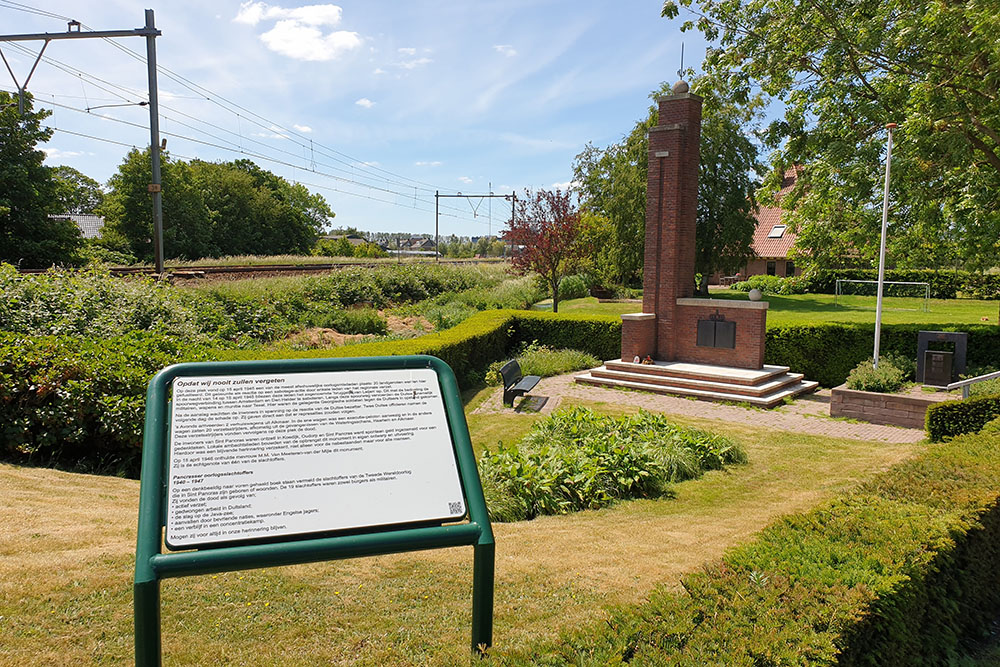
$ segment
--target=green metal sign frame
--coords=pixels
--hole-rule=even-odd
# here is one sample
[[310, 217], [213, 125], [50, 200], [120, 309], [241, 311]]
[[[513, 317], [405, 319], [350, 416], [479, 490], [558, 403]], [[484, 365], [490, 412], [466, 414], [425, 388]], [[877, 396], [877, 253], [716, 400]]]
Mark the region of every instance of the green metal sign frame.
[[[495, 543], [454, 371], [444, 361], [428, 355], [414, 356], [186, 363], [169, 366], [158, 373], [149, 383], [147, 394], [134, 583], [135, 664], [142, 667], [161, 665], [160, 600], [160, 580], [167, 578], [467, 545], [474, 546], [471, 648], [483, 654], [492, 643]], [[392, 369], [432, 369], [437, 375], [469, 517], [468, 523], [424, 527], [380, 528], [376, 532], [311, 538], [163, 553], [163, 532], [166, 518], [169, 396], [173, 379], [186, 376], [275, 374], [279, 373], [382, 370]]]

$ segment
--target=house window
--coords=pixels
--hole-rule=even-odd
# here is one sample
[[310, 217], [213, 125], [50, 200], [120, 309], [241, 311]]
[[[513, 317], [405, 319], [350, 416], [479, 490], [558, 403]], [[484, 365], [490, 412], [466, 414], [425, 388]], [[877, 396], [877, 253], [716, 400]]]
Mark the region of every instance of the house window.
[[769, 233], [767, 238], [781, 238], [785, 231], [787, 225], [774, 225]]
[[767, 261], [766, 266], [766, 271], [767, 275], [771, 275], [772, 276], [776, 275], [776, 261]]
[[790, 260], [785, 263], [785, 277], [791, 277], [795, 275], [795, 266], [793, 261]]

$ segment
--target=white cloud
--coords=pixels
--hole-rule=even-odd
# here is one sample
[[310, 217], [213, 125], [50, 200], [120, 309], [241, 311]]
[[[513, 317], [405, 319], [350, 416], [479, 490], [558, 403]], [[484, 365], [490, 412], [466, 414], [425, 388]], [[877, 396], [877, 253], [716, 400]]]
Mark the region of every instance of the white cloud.
[[416, 68], [433, 62], [433, 60], [429, 58], [425, 57], [420, 57], [412, 60], [404, 61], [397, 63], [397, 65], [405, 69], [411, 70]]
[[360, 162], [356, 162], [352, 163], [352, 166], [361, 168], [368, 167], [378, 167], [381, 163], [377, 161], [362, 161]]
[[376, 103], [367, 98], [364, 97], [357, 100], [355, 104], [364, 108], [372, 108]]
[[414, 163], [417, 166], [427, 166], [432, 167], [441, 166], [443, 163], [440, 161], [418, 161]]
[[260, 21], [270, 19], [291, 19], [304, 24], [313, 26], [324, 25], [336, 26], [341, 22], [342, 8], [333, 4], [310, 5], [290, 9], [261, 2], [244, 2], [233, 21], [256, 26]]
[[396, 49], [400, 54], [412, 56], [416, 54], [417, 49], [408, 47], [406, 48], [402, 48]]
[[308, 61], [330, 61], [363, 45], [361, 37], [355, 32], [341, 30], [324, 33], [320, 28], [337, 26], [341, 23], [342, 10], [339, 6], [327, 4], [306, 6], [290, 9], [259, 2], [244, 2], [233, 21], [254, 26], [265, 20], [277, 20], [274, 27], [260, 35], [261, 40], [271, 51], [296, 59]]
[[517, 55], [517, 51], [510, 45], [503, 44], [505, 45], [494, 45], [493, 49], [502, 55], [509, 57], [513, 57]]
[[549, 187], [549, 189], [554, 190], [558, 189], [559, 190], [565, 191], [576, 188], [580, 186], [580, 181], [573, 180], [573, 181], [564, 182], [560, 183], [552, 183]]
[[309, 126], [303, 125], [293, 124], [293, 128], [298, 131], [304, 133], [310, 133], [314, 130]]
[[473, 179], [469, 177], [465, 176], [461, 176], [457, 179], [460, 181], [467, 184], [471, 184], [473, 181]]
[[82, 156], [83, 152], [73, 151], [63, 151], [57, 148], [43, 148], [42, 150], [45, 154], [47, 159], [64, 159]]
[[378, 75], [382, 75], [386, 73], [382, 68], [378, 67], [373, 71], [373, 74]]

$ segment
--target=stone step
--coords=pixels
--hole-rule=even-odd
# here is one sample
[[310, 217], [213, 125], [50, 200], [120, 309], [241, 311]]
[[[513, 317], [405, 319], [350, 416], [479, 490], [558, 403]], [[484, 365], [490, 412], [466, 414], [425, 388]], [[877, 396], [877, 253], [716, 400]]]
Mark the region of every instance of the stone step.
[[684, 362], [674, 362], [656, 361], [652, 364], [640, 364], [618, 360], [610, 360], [605, 363], [605, 369], [670, 377], [675, 377], [706, 381], [712, 381], [744, 385], [759, 385], [790, 371], [788, 366], [764, 365], [762, 369], [744, 369], [722, 366]]
[[818, 382], [801, 380], [795, 384], [787, 385], [778, 390], [762, 396], [753, 396], [725, 391], [717, 391], [629, 380], [615, 379], [595, 376], [590, 372], [575, 376], [575, 380], [579, 383], [599, 386], [625, 388], [664, 394], [691, 397], [701, 400], [743, 403], [762, 408], [771, 408], [781, 404], [785, 399], [814, 391], [818, 388]]
[[680, 387], [752, 396], [764, 396], [804, 380], [804, 375], [796, 373], [786, 373], [770, 376], [764, 383], [749, 385], [714, 379], [662, 375], [642, 372], [637, 369], [627, 371], [604, 367], [591, 369], [590, 374], [594, 377], [669, 386]]

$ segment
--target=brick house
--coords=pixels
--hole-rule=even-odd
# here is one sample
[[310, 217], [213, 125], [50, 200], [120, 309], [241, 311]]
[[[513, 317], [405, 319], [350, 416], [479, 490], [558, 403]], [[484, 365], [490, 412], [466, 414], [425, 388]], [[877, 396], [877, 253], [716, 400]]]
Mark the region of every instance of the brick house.
[[[789, 256], [789, 252], [797, 237], [787, 225], [783, 223], [783, 210], [779, 207], [762, 207], [757, 212], [757, 225], [752, 243], [752, 247], [755, 257], [735, 276], [714, 276], [716, 284], [720, 282], [725, 285], [755, 275], [775, 275], [781, 277], [801, 275], [802, 271]], [[794, 187], [797, 174], [795, 168], [786, 170], [777, 198], [780, 199]]]

